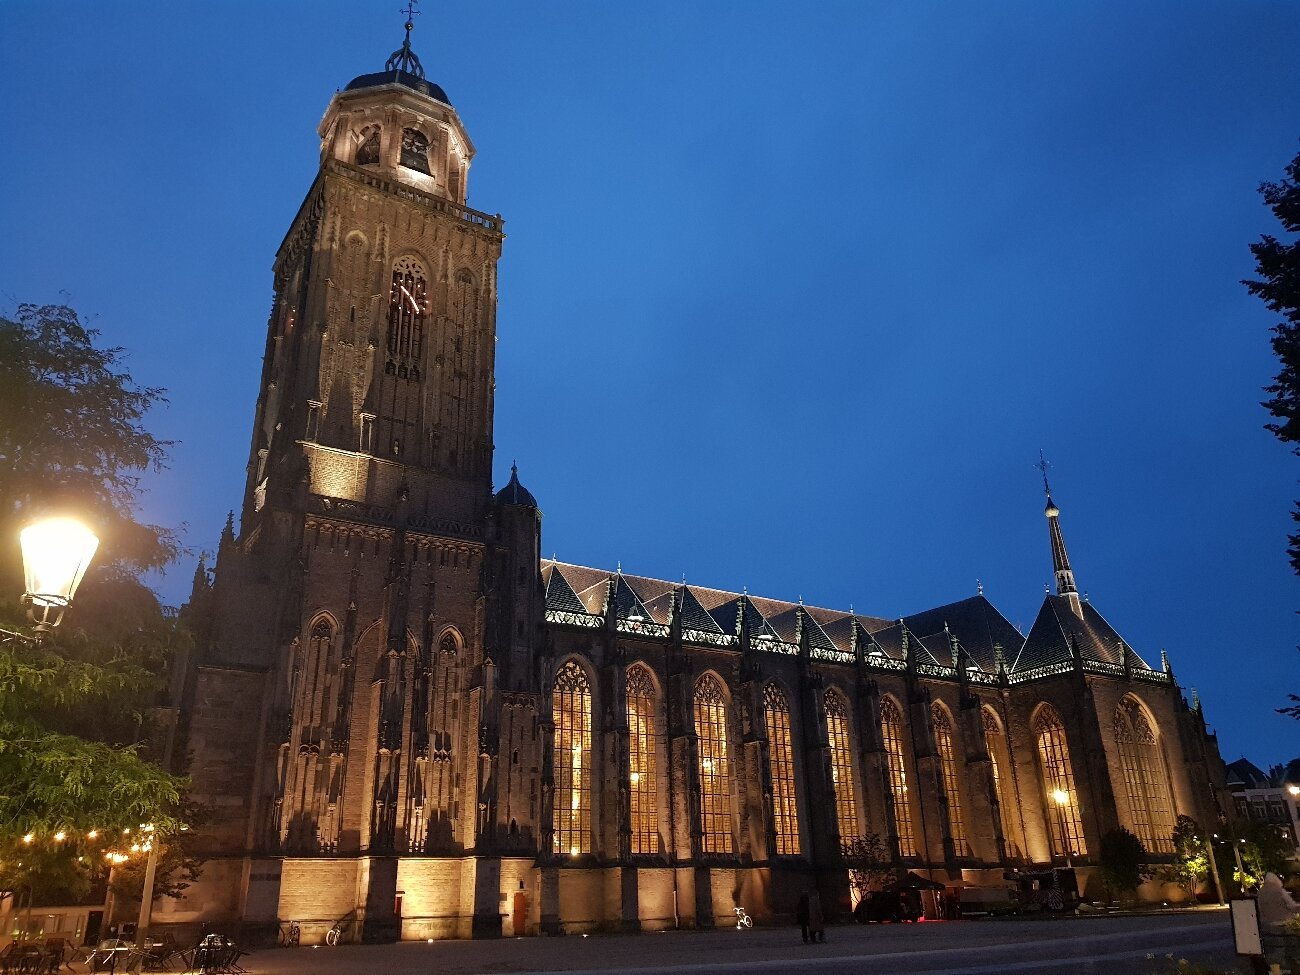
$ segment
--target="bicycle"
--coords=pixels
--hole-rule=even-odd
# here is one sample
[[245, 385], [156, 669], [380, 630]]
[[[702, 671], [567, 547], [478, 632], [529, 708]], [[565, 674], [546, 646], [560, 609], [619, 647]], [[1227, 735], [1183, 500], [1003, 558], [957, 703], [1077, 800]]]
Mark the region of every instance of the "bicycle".
[[281, 921], [279, 935], [279, 943], [281, 947], [296, 947], [300, 945], [301, 933], [301, 929], [299, 924], [296, 920], [288, 922], [288, 925]]
[[350, 923], [355, 914], [354, 911], [335, 921], [325, 936], [325, 942], [328, 946], [333, 947], [338, 945], [342, 939], [344, 930], [344, 925]]
[[732, 910], [737, 919], [737, 930], [747, 930], [753, 927], [753, 920], [743, 907], [737, 907]]

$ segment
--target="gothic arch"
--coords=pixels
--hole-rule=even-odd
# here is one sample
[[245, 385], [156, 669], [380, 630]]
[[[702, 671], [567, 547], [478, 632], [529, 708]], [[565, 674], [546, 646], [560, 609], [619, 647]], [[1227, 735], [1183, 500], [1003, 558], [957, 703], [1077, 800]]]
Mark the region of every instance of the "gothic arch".
[[435, 633], [432, 646], [435, 653], [450, 655], [458, 657], [463, 653], [465, 646], [464, 638], [457, 626], [450, 624], [446, 624]]
[[725, 681], [714, 670], [706, 670], [695, 681], [692, 698], [693, 727], [695, 732], [699, 805], [698, 826], [701, 852], [706, 856], [732, 856], [735, 852], [735, 822], [731, 767], [734, 750], [729, 719], [731, 696]]
[[553, 852], [575, 856], [592, 852], [594, 776], [593, 722], [595, 713], [594, 674], [578, 656], [570, 655], [556, 668], [552, 686], [553, 766], [554, 785], [552, 817]]
[[663, 766], [660, 754], [660, 743], [662, 739], [661, 698], [660, 685], [649, 663], [639, 661], [630, 665], [625, 672], [629, 771], [628, 793], [630, 832], [630, 852], [634, 855], [661, 853], [659, 826], [660, 779]]
[[794, 754], [795, 748], [792, 731], [790, 698], [779, 681], [773, 679], [764, 683], [762, 691], [762, 710], [768, 746], [767, 752], [773, 833], [776, 855], [798, 855], [801, 851]]
[[429, 276], [426, 262], [409, 250], [396, 257], [392, 264], [388, 317], [387, 349], [389, 358], [386, 367], [393, 364], [394, 358], [418, 361], [422, 358], [424, 326], [430, 312]]
[[1112, 721], [1113, 734], [1120, 761], [1124, 789], [1129, 811], [1130, 827], [1149, 852], [1173, 853], [1172, 837], [1175, 826], [1174, 804], [1170, 793], [1168, 767], [1163, 751], [1159, 726], [1149, 709], [1137, 695], [1130, 693], [1123, 696], [1116, 706]]
[[908, 784], [907, 753], [907, 723], [905, 710], [892, 695], [886, 694], [880, 698], [880, 730], [886, 756], [887, 770], [900, 857], [911, 857], [917, 854], [911, 796]]
[[947, 815], [950, 839], [951, 838], [956, 856], [970, 856], [970, 851], [963, 810], [963, 791], [960, 770], [964, 770], [965, 762], [959, 750], [956, 726], [952, 713], [944, 702], [936, 700], [931, 703], [931, 718], [935, 744], [947, 801]]
[[833, 685], [824, 692], [823, 701], [827, 724], [827, 732], [830, 749], [832, 784], [838, 828], [842, 844], [854, 842], [862, 833], [860, 811], [858, 804], [858, 772], [855, 760], [857, 752], [854, 743], [852, 713], [848, 695]]
[[382, 126], [375, 123], [364, 126], [352, 134], [354, 145], [352, 161], [357, 165], [369, 165], [378, 164], [381, 160]]
[[1059, 714], [1049, 703], [1041, 702], [1033, 711], [1031, 723], [1035, 741], [1043, 799], [1054, 855], [1086, 855], [1087, 849], [1081, 820], [1079, 799], [1073, 771], [1067, 733]]

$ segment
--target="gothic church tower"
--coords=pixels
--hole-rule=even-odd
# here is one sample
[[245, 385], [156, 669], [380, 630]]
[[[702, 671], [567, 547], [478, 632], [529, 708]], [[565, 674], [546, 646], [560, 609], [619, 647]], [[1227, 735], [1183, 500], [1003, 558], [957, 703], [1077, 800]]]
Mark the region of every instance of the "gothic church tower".
[[512, 836], [535, 836], [536, 800], [516, 777], [497, 782], [498, 737], [507, 734], [511, 754], [536, 768], [536, 697], [510, 694], [504, 722], [498, 682], [521, 688], [542, 611], [538, 575], [540, 514], [517, 480], [495, 500], [491, 492], [496, 276], [503, 237], [501, 218], [465, 206], [474, 145], [444, 90], [427, 79], [410, 45], [410, 22], [405, 40], [381, 72], [360, 76], [332, 98], [320, 125], [321, 167], [275, 258], [275, 286], [238, 538], [229, 524], [218, 555], [209, 636], [190, 680], [188, 739], [195, 798], [213, 811], [200, 843], [211, 888], [242, 890], [231, 919], [266, 924], [278, 917], [356, 916], [363, 938], [388, 941], [403, 933], [402, 891], [419, 887], [429, 903], [408, 902], [408, 912], [442, 920], [419, 936], [500, 934], [501, 851]]

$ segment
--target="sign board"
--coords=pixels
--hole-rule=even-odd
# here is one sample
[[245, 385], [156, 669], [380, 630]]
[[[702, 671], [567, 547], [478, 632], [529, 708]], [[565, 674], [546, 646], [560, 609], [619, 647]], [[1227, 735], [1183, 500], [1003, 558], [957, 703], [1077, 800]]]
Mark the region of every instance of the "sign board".
[[1263, 956], [1263, 951], [1256, 898], [1234, 898], [1229, 901], [1236, 954], [1246, 956]]

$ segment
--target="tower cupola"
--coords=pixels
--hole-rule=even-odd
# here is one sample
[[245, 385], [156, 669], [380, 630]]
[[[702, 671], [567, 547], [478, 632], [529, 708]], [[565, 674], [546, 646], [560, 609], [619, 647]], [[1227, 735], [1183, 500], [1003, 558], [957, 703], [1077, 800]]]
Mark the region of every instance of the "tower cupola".
[[403, 45], [390, 55], [383, 71], [358, 76], [333, 97], [319, 126], [322, 162], [332, 159], [409, 185], [462, 206], [466, 203], [469, 168], [475, 149], [444, 88], [426, 79], [423, 66], [411, 46], [414, 9], [408, 10]]

